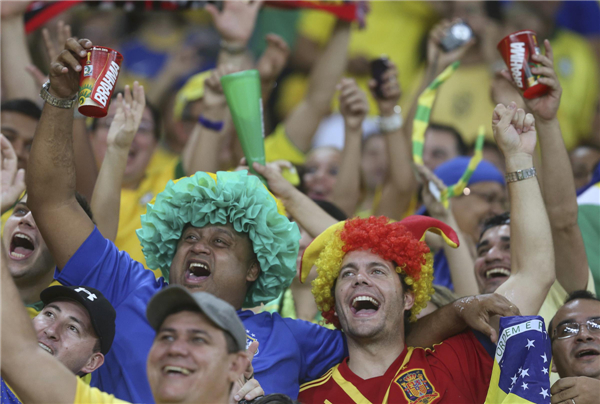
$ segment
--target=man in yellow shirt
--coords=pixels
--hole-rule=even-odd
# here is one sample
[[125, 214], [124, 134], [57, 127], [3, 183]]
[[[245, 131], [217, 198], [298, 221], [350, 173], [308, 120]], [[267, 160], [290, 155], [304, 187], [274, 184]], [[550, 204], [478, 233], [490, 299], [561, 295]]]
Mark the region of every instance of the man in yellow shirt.
[[[170, 286], [159, 293], [150, 301], [147, 311], [147, 319], [157, 333], [148, 357], [147, 370], [151, 388], [156, 402], [223, 403], [229, 402], [231, 392], [235, 382], [245, 383], [246, 379], [243, 374], [250, 362], [246, 353], [246, 336], [245, 329], [231, 305], [205, 292], [189, 293], [181, 286]], [[39, 343], [22, 307], [17, 290], [7, 269], [3, 265], [1, 274], [2, 300], [2, 375], [17, 395], [25, 402], [92, 403], [114, 403], [123, 402], [84, 383], [72, 373], [71, 369], [48, 355], [57, 356], [53, 344]], [[109, 335], [98, 330], [97, 321], [106, 321], [106, 316], [94, 316], [90, 307], [98, 306], [103, 298], [98, 298], [98, 292], [85, 289], [58, 287], [63, 291], [69, 289], [68, 297], [81, 303], [57, 301], [61, 308], [52, 307], [47, 311], [61, 319], [70, 313], [63, 331], [72, 334], [65, 337], [85, 341], [87, 349], [93, 347], [98, 339], [94, 330], [100, 338], [101, 352], [110, 347]], [[70, 312], [62, 312], [66, 306], [80, 304], [87, 306], [92, 319], [74, 320]], [[94, 363], [101, 365], [103, 357], [101, 353], [94, 353]], [[83, 371], [92, 369], [84, 366]], [[55, 320], [49, 316], [49, 321]]]

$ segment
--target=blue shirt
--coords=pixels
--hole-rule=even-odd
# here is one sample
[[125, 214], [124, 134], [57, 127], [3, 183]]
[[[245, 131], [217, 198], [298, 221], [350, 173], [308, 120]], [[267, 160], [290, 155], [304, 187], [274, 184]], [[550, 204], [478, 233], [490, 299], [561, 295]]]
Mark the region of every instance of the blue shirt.
[[21, 404], [21, 402], [18, 398], [6, 384], [2, 378], [0, 378], [0, 403], [5, 404]]
[[[105, 363], [93, 373], [91, 385], [120, 399], [135, 403], [154, 403], [146, 373], [146, 360], [155, 335], [145, 316], [147, 303], [154, 294], [167, 285], [163, 278], [157, 280], [152, 272], [144, 268], [142, 264], [131, 259], [127, 253], [119, 251], [113, 243], [103, 237], [98, 230], [94, 230], [68, 262], [61, 272], [55, 271], [55, 279], [65, 285], [85, 285], [98, 289], [113, 305], [117, 313], [115, 338], [110, 351], [105, 357]], [[259, 349], [253, 361], [255, 376], [267, 394], [282, 393], [294, 398], [298, 395], [300, 384], [316, 379], [348, 355], [345, 339], [340, 331], [333, 331], [305, 321], [280, 318], [279, 314], [261, 313], [256, 315], [250, 311], [237, 311], [246, 328], [248, 345], [254, 340], [259, 340]]]
[[433, 284], [445, 287], [453, 291], [453, 285], [448, 262], [443, 249], [442, 249], [434, 255], [433, 269], [434, 267], [434, 275]]

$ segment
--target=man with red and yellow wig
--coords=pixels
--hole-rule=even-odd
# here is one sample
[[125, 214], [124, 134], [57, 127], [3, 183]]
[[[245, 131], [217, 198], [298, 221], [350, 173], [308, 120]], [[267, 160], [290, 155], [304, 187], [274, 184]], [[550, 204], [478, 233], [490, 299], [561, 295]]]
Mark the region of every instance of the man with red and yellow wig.
[[[487, 338], [472, 331], [467, 331], [448, 339], [430, 349], [414, 348], [405, 344], [406, 318], [413, 321], [432, 295], [433, 259], [423, 237], [428, 230], [440, 234], [449, 245], [458, 247], [457, 236], [451, 228], [433, 218], [412, 216], [394, 224], [384, 217], [356, 218], [332, 226], [313, 241], [305, 251], [300, 276], [305, 279], [312, 267], [316, 267], [318, 275], [312, 285], [316, 303], [327, 321], [342, 329], [347, 339], [349, 356], [318, 379], [301, 386], [299, 400], [305, 403], [481, 403], [485, 401], [492, 371], [494, 347]], [[495, 138], [505, 156], [512, 212], [511, 232], [519, 236], [511, 252], [519, 268], [494, 294], [460, 299], [450, 305], [456, 309], [447, 311], [451, 316], [459, 312], [474, 299], [503, 299], [508, 307], [503, 311], [529, 315], [537, 313], [553, 280], [554, 266], [553, 249], [548, 219], [532, 164], [536, 135], [533, 117], [512, 105], [497, 105], [493, 119]], [[498, 334], [490, 331], [491, 341]], [[507, 315], [498, 311], [492, 314]], [[512, 303], [504, 298], [510, 296]]]

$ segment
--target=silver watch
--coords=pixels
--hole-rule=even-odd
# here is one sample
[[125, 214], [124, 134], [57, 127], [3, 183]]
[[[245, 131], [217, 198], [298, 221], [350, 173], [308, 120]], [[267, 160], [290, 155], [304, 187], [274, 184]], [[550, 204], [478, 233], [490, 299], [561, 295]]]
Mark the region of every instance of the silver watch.
[[71, 109], [77, 99], [78, 95], [77, 93], [72, 99], [64, 99], [58, 98], [50, 94], [48, 90], [50, 85], [50, 81], [47, 81], [42, 87], [40, 93], [40, 97], [47, 103], [55, 107], [66, 109]]
[[536, 176], [536, 171], [534, 167], [533, 167], [526, 169], [508, 173], [505, 175], [505, 179], [507, 183], [520, 181], [523, 180], [531, 178]]

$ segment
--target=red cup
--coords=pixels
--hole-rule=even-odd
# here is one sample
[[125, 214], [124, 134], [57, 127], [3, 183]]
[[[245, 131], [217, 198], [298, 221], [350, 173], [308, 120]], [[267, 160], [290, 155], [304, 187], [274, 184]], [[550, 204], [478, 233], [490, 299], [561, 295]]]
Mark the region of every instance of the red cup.
[[531, 56], [535, 54], [540, 54], [540, 50], [538, 44], [535, 32], [527, 30], [517, 32], [509, 35], [500, 41], [497, 47], [512, 75], [514, 81], [523, 93], [523, 96], [528, 99], [536, 98], [545, 94], [549, 91], [549, 87], [538, 82], [540, 75], [535, 75], [531, 72], [531, 68], [541, 66], [531, 61]]
[[108, 111], [109, 106], [117, 81], [123, 57], [120, 53], [110, 48], [98, 46], [93, 46], [87, 53], [85, 57], [80, 58], [82, 69], [80, 75], [79, 104], [78, 110], [81, 114], [89, 117], [100, 118], [106, 116]]

